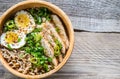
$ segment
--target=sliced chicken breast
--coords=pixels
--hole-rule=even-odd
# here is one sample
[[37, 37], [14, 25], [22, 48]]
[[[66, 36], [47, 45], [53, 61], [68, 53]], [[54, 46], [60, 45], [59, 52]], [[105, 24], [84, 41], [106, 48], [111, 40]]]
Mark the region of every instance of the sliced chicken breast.
[[42, 38], [41, 41], [42, 46], [45, 48], [45, 55], [52, 58], [52, 64], [53, 62], [54, 66], [57, 66], [58, 65], [58, 61], [57, 60], [54, 56], [54, 51], [52, 47], [50, 45], [46, 39]]
[[67, 35], [65, 31], [65, 29], [61, 21], [60, 22], [60, 18], [56, 15], [51, 15], [53, 21], [55, 25], [55, 29], [56, 28], [59, 30], [58, 33], [62, 39], [62, 40], [64, 43], [67, 50], [69, 47], [69, 41]]
[[62, 47], [62, 53], [65, 54], [66, 48], [65, 50], [65, 46], [62, 40], [56, 31], [53, 25], [54, 24], [49, 23], [51, 22], [46, 22], [46, 24], [45, 28], [50, 31], [47, 32], [49, 32], [54, 40], [55, 42], [56, 39], [61, 43]]
[[[43, 27], [42, 32], [44, 34], [43, 38], [44, 37], [52, 47], [54, 49], [56, 47], [56, 43], [55, 43], [53, 38], [52, 37], [47, 31], [48, 30], [44, 28]], [[59, 62], [62, 62], [63, 58], [62, 59], [62, 54], [60, 52], [60, 55], [58, 57]], [[52, 61], [57, 61], [55, 59]]]

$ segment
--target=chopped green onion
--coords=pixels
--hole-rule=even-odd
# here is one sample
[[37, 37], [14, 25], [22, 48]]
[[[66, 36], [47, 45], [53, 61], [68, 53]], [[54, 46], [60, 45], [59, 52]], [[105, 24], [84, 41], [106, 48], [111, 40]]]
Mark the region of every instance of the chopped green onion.
[[15, 26], [14, 20], [8, 20], [5, 24], [4, 32], [5, 30], [5, 32], [8, 31], [12, 30], [17, 29], [16, 24]]
[[21, 40], [21, 38], [18, 38], [18, 42], [22, 41]]
[[33, 32], [41, 32], [42, 30], [42, 28], [35, 28]]
[[44, 64], [43, 67], [47, 73], [49, 70], [48, 65], [46, 64]]
[[55, 41], [56, 45], [54, 49], [54, 53], [56, 54], [54, 54], [56, 57], [60, 55], [61, 53], [62, 45], [59, 41], [59, 40], [56, 39]]
[[9, 44], [7, 46], [9, 50], [13, 50]]
[[41, 8], [32, 9], [34, 8], [26, 10], [31, 13], [30, 14], [34, 17], [35, 23], [40, 25], [42, 23], [42, 19], [41, 18], [45, 17], [46, 19], [46, 20], [50, 21], [51, 19], [50, 14], [51, 16], [51, 10], [50, 12], [47, 8], [43, 7], [39, 7]]
[[59, 27], [57, 27], [55, 28], [58, 33], [60, 32], [60, 31]]

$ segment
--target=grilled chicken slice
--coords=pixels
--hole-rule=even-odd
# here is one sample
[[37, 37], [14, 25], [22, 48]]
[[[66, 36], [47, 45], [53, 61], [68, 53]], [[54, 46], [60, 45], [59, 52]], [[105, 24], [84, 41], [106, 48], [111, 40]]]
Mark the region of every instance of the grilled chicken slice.
[[61, 63], [63, 61], [63, 57], [61, 53], [58, 57], [59, 62]]
[[54, 24], [49, 23], [51, 22], [46, 22], [45, 28], [50, 30], [47, 32], [50, 33], [50, 34], [54, 40], [55, 42], [56, 39], [61, 43], [62, 47], [62, 51], [61, 51], [64, 55], [66, 50], [65, 47], [65, 46], [62, 40], [56, 31], [53, 25]]
[[[50, 36], [50, 35], [47, 31], [45, 34], [44, 32], [44, 37], [47, 41], [48, 39], [49, 44], [54, 48], [56, 47], [56, 44], [52, 38], [52, 36]], [[61, 52], [60, 55], [58, 57], [59, 62], [62, 62], [63, 58]]]
[[[42, 32], [44, 34], [43, 38], [44, 37], [52, 47], [54, 49], [56, 47], [56, 43], [54, 41], [52, 37], [47, 31], [48, 30], [44, 28], [43, 27]], [[61, 52], [60, 55], [58, 57], [59, 62], [62, 62], [63, 58]], [[54, 61], [56, 61], [55, 59]]]
[[64, 43], [67, 50], [69, 47], [69, 41], [66, 33], [64, 27], [62, 23], [57, 15], [51, 15], [53, 21], [55, 25], [55, 27], [58, 31], [58, 33], [62, 39], [62, 40]]
[[52, 47], [50, 45], [46, 39], [42, 38], [41, 41], [42, 46], [45, 48], [45, 55], [52, 58], [52, 62], [56, 68], [57, 64], [58, 66], [58, 61], [57, 60], [54, 56], [54, 51]]
[[43, 30], [42, 30], [44, 34], [44, 38], [49, 41], [47, 42], [54, 48], [56, 45], [56, 43], [55, 43], [53, 38], [52, 37], [47, 31], [48, 30], [44, 28]]

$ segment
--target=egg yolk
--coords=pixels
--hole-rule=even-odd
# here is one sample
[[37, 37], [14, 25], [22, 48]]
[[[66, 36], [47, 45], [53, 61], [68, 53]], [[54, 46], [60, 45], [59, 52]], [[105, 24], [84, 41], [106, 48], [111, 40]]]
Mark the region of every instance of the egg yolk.
[[16, 16], [16, 20], [18, 25], [22, 28], [23, 28], [27, 27], [30, 21], [29, 16], [25, 14], [20, 14]]
[[5, 40], [8, 44], [12, 44], [17, 42], [18, 40], [18, 34], [13, 32], [10, 32], [6, 34]]

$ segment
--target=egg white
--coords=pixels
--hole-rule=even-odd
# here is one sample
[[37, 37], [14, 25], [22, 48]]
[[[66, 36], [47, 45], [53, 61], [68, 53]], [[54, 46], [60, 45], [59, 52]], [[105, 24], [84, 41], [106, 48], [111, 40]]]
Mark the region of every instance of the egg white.
[[[31, 14], [26, 11], [22, 10], [20, 11], [18, 11], [15, 16], [15, 23], [19, 30], [20, 30], [27, 34], [31, 32], [35, 29], [35, 25], [36, 27], [34, 19]], [[16, 18], [19, 14], [20, 16], [20, 14], [24, 14], [28, 16], [30, 21], [27, 27], [23, 28], [22, 29], [18, 22]]]
[[18, 38], [22, 39], [18, 42], [10, 44], [7, 43], [5, 39], [7, 34], [9, 34], [9, 31], [5, 33], [2, 34], [0, 38], [0, 44], [6, 47], [7, 48], [8, 48], [8, 44], [12, 49], [17, 49], [25, 45], [26, 42], [25, 41], [26, 36], [24, 32], [21, 32], [17, 30], [13, 31], [15, 33], [18, 35]]

